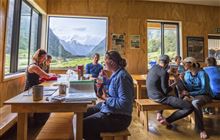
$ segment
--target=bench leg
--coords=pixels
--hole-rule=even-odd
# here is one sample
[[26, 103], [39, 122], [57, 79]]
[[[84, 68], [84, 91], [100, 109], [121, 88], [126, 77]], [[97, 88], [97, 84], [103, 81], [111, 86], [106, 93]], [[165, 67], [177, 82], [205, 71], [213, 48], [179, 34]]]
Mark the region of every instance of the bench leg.
[[190, 122], [193, 124], [195, 124], [195, 115], [193, 111], [189, 116], [190, 116]]
[[144, 129], [145, 127], [148, 132], [149, 130], [148, 117], [148, 111], [144, 111], [144, 117], [145, 115], [144, 124]]
[[140, 117], [140, 108], [138, 104], [139, 103], [136, 103], [137, 113], [138, 117]]

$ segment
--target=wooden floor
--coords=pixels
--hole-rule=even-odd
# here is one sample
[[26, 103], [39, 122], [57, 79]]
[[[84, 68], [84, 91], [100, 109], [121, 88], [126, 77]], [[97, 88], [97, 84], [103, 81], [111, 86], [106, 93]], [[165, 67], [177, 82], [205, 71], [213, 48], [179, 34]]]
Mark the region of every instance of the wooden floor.
[[[190, 140], [199, 140], [199, 134], [195, 132], [194, 127], [191, 123], [186, 120], [183, 119], [174, 123], [176, 125], [176, 129], [171, 130], [167, 129], [163, 126], [158, 123], [155, 118], [156, 118], [155, 112], [150, 112], [149, 114], [149, 118], [150, 128], [149, 126], [150, 131], [148, 132], [144, 130], [142, 125], [137, 117], [136, 108], [134, 108], [133, 115], [133, 119], [131, 124], [129, 128], [130, 133], [131, 131], [131, 137], [130, 135], [129, 140]], [[205, 127], [207, 131], [210, 136], [209, 140], [219, 140], [220, 138], [220, 112], [218, 112], [214, 115], [205, 115], [204, 118]], [[29, 131], [28, 138], [30, 140], [34, 140], [37, 135], [41, 129], [42, 125], [31, 125], [28, 130]], [[15, 126], [4, 135], [0, 139], [3, 140], [16, 140], [16, 126]], [[165, 111], [164, 115], [168, 115], [172, 112], [170, 111]]]

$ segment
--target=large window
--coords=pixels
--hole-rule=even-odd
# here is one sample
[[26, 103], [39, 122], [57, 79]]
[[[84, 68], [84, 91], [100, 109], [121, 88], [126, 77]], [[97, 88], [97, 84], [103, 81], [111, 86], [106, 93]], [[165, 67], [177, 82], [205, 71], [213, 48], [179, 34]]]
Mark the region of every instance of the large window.
[[84, 65], [91, 62], [91, 58], [95, 53], [99, 53], [101, 56], [101, 62], [104, 55], [106, 48], [107, 22], [107, 18], [93, 18], [71, 17], [59, 17], [51, 16], [49, 17], [48, 38], [48, 44], [47, 46], [48, 50], [48, 54], [53, 56], [51, 67], [55, 68], [59, 68], [74, 67], [79, 64], [83, 64]]
[[179, 25], [178, 23], [162, 22], [158, 22], [148, 21], [147, 24], [147, 30], [148, 48], [148, 67], [149, 69], [152, 64], [155, 64], [160, 54], [166, 54], [170, 56], [170, 58], [174, 58], [176, 55], [180, 55], [180, 51], [179, 34]]
[[9, 0], [8, 9], [7, 19], [6, 36], [6, 48], [5, 75], [18, 72], [24, 71], [29, 64], [31, 63], [31, 59], [34, 52], [39, 48], [40, 36], [39, 32], [40, 30], [41, 16], [39, 12], [37, 11], [30, 5], [24, 0]]

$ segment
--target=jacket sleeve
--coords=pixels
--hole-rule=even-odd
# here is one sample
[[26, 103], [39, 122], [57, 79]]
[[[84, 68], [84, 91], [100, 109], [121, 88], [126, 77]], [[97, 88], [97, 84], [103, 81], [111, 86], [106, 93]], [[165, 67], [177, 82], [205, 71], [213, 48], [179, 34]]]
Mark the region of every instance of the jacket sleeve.
[[118, 85], [117, 89], [115, 89], [118, 94], [118, 96], [116, 97], [108, 97], [106, 101], [106, 104], [110, 107], [118, 109], [125, 109], [130, 105], [132, 104], [133, 100], [133, 83], [129, 78], [125, 76], [126, 77], [121, 77], [118, 82], [117, 85]]
[[173, 89], [168, 85], [169, 81], [169, 74], [165, 71], [166, 72], [162, 72], [161, 75], [161, 87], [163, 91], [164, 94], [166, 95]]

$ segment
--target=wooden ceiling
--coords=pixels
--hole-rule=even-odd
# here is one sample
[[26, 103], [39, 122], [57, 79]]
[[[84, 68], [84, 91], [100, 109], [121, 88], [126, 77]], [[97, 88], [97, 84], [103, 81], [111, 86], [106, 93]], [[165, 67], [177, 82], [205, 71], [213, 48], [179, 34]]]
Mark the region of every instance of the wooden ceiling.
[[160, 2], [164, 2], [179, 3], [189, 4], [202, 5], [217, 6], [220, 6], [220, 0], [137, 0], [140, 1], [153, 1], [158, 2], [156, 1]]

